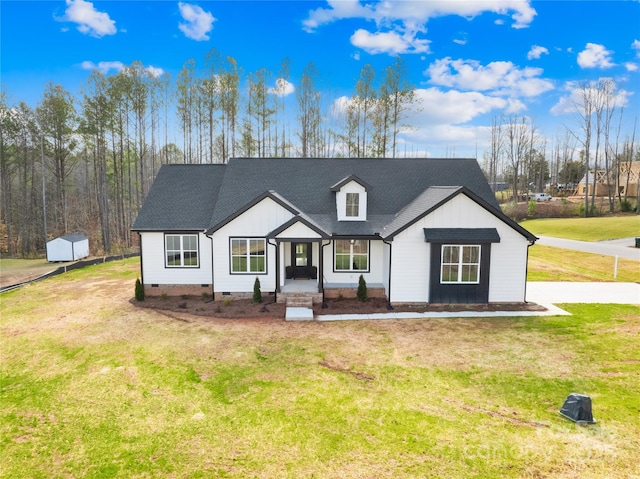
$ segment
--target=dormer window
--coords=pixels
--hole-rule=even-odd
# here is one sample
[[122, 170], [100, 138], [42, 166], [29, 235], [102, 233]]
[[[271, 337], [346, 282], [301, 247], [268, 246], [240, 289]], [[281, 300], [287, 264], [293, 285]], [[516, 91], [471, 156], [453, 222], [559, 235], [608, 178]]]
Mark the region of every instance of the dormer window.
[[359, 217], [359, 193], [346, 193], [346, 217]]
[[371, 188], [368, 184], [352, 175], [345, 178], [333, 186], [331, 189], [335, 193], [337, 217], [338, 221], [367, 221], [367, 198], [368, 192]]

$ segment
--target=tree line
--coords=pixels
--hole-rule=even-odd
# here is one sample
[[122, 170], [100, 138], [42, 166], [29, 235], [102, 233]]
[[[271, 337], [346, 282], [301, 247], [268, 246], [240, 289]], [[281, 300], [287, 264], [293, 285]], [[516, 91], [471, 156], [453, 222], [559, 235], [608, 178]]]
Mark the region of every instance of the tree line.
[[534, 118], [516, 115], [494, 117], [491, 126], [490, 146], [483, 156], [484, 168], [488, 179], [495, 189], [497, 184], [508, 185], [512, 200], [525, 199], [530, 191], [541, 192], [547, 189], [554, 193], [576, 193], [579, 181], [584, 183], [584, 208], [585, 216], [596, 214], [596, 194], [606, 194], [609, 212], [614, 213], [617, 204], [621, 209], [632, 210], [630, 196], [635, 198], [637, 212], [639, 191], [633, 191], [631, 187], [638, 189], [638, 180], [631, 171], [632, 165], [640, 160], [640, 148], [635, 140], [636, 122], [629, 136], [621, 137], [624, 108], [618, 104], [619, 94], [615, 82], [607, 77], [599, 80], [581, 82], [575, 90], [572, 102], [575, 115], [573, 128], [569, 126], [549, 145], [549, 139], [541, 134]]
[[[225, 163], [232, 157], [396, 157], [399, 132], [411, 127], [405, 123], [408, 113], [415, 108], [414, 86], [409, 83], [405, 62], [399, 57], [393, 59], [379, 77], [371, 65], [364, 65], [350, 97], [331, 98], [322, 87], [320, 74], [313, 62], [307, 63], [291, 102], [290, 61], [284, 58], [276, 74], [265, 69], [245, 74], [233, 58], [211, 49], [200, 66], [192, 59], [187, 60], [175, 80], [168, 74], [155, 76], [137, 61], [110, 76], [96, 69], [90, 73], [77, 96], [54, 83], [46, 85], [41, 99], [34, 108], [21, 101], [13, 102], [4, 87], [0, 92], [0, 252], [13, 256], [32, 257], [43, 251], [46, 240], [77, 231], [88, 235], [93, 253], [119, 252], [137, 246], [130, 228], [160, 166], [167, 163]], [[177, 129], [181, 135], [181, 148], [171, 138]]]

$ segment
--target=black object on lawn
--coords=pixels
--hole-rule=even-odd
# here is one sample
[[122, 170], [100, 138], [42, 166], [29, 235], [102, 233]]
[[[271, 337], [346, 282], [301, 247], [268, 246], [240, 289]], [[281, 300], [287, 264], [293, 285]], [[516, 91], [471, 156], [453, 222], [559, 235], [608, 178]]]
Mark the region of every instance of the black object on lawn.
[[572, 421], [583, 424], [592, 424], [596, 422], [593, 417], [592, 412], [591, 397], [582, 394], [572, 393], [567, 398], [559, 413]]

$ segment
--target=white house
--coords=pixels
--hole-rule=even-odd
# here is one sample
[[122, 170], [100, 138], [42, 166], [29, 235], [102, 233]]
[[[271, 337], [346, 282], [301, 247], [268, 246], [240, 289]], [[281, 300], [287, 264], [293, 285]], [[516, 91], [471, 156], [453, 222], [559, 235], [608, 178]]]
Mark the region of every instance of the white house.
[[223, 165], [163, 165], [132, 228], [140, 234], [142, 283], [146, 294], [213, 294], [214, 300], [251, 297], [255, 279], [259, 277], [262, 293], [275, 295], [278, 301], [285, 301], [290, 290], [306, 289], [317, 303], [330, 296], [355, 294], [360, 274], [366, 280], [370, 295], [384, 295], [390, 303], [458, 303], [525, 302], [528, 249], [537, 238], [502, 213], [476, 159], [251, 159], [233, 159]]
[[62, 236], [49, 241], [46, 244], [46, 249], [47, 259], [49, 262], [68, 261], [75, 261], [89, 256], [89, 245], [88, 238], [81, 234], [76, 233], [73, 234]]

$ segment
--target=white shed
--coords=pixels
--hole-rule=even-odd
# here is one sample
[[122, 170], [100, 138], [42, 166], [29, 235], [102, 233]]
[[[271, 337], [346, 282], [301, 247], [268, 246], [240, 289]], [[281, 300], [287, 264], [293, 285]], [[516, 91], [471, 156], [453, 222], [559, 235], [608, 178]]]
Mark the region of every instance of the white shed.
[[81, 234], [76, 233], [56, 238], [47, 242], [46, 246], [47, 258], [48, 262], [65, 261], [72, 261], [81, 259], [89, 256], [89, 247], [88, 238]]

